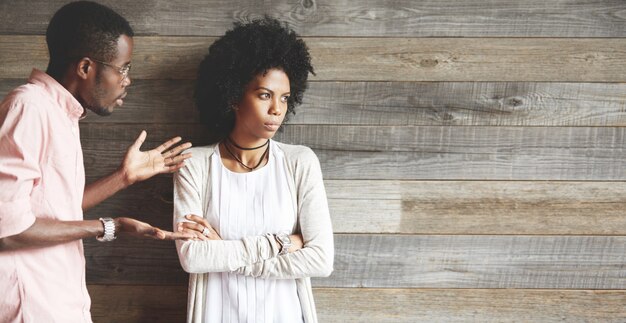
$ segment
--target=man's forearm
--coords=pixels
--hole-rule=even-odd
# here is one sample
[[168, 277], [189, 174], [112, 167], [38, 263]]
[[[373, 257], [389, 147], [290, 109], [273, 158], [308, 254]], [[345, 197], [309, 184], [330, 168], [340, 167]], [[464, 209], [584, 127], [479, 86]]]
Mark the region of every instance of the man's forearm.
[[94, 182], [87, 185], [85, 188], [82, 204], [82, 209], [85, 211], [98, 204], [123, 189], [124, 189], [130, 185], [127, 181], [126, 177], [122, 170], [118, 170], [113, 173]]
[[0, 251], [6, 251], [19, 249], [44, 247], [86, 238], [99, 236], [103, 234], [104, 230], [102, 223], [98, 220], [72, 221], [63, 221], [48, 219], [42, 219], [38, 218], [32, 226], [19, 234], [0, 239]]

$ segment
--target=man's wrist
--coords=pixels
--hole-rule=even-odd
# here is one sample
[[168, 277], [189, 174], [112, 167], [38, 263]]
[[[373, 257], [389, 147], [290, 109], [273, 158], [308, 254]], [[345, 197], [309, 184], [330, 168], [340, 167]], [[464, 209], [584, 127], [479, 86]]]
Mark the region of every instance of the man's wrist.
[[116, 172], [115, 176], [119, 178], [119, 181], [122, 185], [121, 189], [124, 189], [134, 184], [135, 180], [130, 176], [130, 174], [126, 168], [122, 165]]
[[102, 224], [103, 226], [103, 234], [96, 237], [97, 241], [106, 242], [115, 240], [116, 236], [117, 229], [117, 225], [114, 219], [107, 217], [103, 218], [99, 218], [99, 220]]

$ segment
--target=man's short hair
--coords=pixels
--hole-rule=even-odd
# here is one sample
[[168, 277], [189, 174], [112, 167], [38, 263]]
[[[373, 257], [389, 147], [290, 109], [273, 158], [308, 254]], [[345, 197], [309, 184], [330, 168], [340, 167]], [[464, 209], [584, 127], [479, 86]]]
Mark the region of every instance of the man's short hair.
[[134, 33], [127, 20], [111, 9], [98, 3], [87, 1], [76, 1], [68, 4], [59, 9], [52, 18], [47, 28], [46, 37], [50, 58], [48, 73], [60, 75], [64, 73], [69, 63], [76, 59], [87, 56], [107, 62], [113, 60], [117, 54], [117, 41], [121, 35], [134, 36]]

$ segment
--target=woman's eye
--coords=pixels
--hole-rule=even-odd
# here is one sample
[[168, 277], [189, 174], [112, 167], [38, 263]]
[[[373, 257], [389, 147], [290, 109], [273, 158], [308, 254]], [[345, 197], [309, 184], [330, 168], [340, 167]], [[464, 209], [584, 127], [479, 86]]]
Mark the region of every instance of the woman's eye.
[[270, 94], [268, 93], [261, 93], [259, 97], [262, 99], [268, 99], [270, 98]]
[[289, 96], [283, 96], [281, 99], [282, 102], [288, 102]]

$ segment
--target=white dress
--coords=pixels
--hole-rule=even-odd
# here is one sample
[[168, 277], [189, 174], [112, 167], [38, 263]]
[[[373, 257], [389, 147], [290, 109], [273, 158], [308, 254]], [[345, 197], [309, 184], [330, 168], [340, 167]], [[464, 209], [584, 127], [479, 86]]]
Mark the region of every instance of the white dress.
[[[261, 168], [247, 173], [236, 173], [229, 170], [222, 163], [219, 149], [215, 149], [210, 161], [215, 176], [211, 176], [211, 192], [209, 214], [206, 216], [224, 240], [238, 240], [248, 236], [254, 236], [285, 231], [292, 234], [296, 226], [296, 215], [292, 206], [294, 202], [289, 191], [288, 176], [282, 152], [270, 143], [269, 159], [267, 164]], [[204, 313], [204, 321], [208, 323], [252, 322], [281, 323], [303, 322], [302, 311], [297, 291], [295, 279], [268, 279], [245, 276], [230, 272], [208, 273]]]

